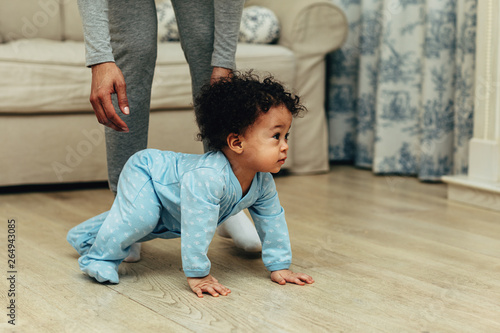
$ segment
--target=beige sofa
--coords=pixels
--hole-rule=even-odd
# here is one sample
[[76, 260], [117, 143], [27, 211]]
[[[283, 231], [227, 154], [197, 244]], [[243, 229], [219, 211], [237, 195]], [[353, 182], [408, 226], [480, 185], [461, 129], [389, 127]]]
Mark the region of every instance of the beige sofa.
[[[0, 186], [101, 181], [107, 179], [103, 127], [97, 123], [89, 102], [91, 72], [84, 64], [85, 56], [81, 23], [75, 0], [21, 0], [23, 1], [0, 1]], [[280, 21], [281, 33], [278, 45], [238, 44], [237, 65], [240, 70], [253, 68], [260, 72], [269, 72], [300, 94], [309, 110], [305, 117], [295, 121], [291, 132], [289, 157], [285, 168], [294, 173], [322, 172], [328, 170], [327, 129], [324, 109], [325, 87], [325, 54], [340, 47], [347, 33], [346, 21], [342, 12], [327, 0], [250, 0], [246, 5], [262, 5], [273, 10]], [[158, 59], [153, 88], [149, 147], [193, 153], [202, 153], [202, 144], [194, 139], [197, 132], [191, 105], [190, 75], [179, 43], [159, 43]]]

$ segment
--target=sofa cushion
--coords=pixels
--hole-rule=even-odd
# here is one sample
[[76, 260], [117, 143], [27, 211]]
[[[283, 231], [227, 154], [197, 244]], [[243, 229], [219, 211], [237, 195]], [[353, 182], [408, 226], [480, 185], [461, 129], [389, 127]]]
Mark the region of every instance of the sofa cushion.
[[58, 0], [22, 0], [6, 1], [0, 1], [0, 33], [2, 41], [10, 41], [27, 38], [44, 38], [56, 40], [62, 40], [63, 33], [63, 29], [60, 18], [60, 4]]
[[[89, 100], [90, 93], [91, 71], [85, 67], [85, 51], [83, 42], [68, 41], [62, 42], [44, 39], [24, 39], [0, 45], [0, 101], [0, 113], [27, 113], [61, 113], [92, 112]], [[191, 109], [191, 82], [188, 67], [179, 42], [158, 44], [158, 57], [152, 92], [152, 109]], [[277, 45], [261, 45], [239, 44], [236, 59], [238, 69], [256, 68], [261, 72], [272, 72], [275, 77], [291, 87], [295, 76], [295, 59], [292, 51]]]

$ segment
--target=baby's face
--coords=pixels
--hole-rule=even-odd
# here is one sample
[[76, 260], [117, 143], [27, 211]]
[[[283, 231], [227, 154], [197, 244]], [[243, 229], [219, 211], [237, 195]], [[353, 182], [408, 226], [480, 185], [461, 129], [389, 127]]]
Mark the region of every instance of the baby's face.
[[245, 132], [243, 136], [244, 140], [244, 151], [243, 155], [246, 160], [247, 166], [256, 172], [268, 172], [277, 173], [284, 164], [287, 157], [288, 145], [288, 132], [290, 129], [293, 117], [289, 110], [284, 106], [273, 107], [266, 113], [259, 116], [255, 122]]

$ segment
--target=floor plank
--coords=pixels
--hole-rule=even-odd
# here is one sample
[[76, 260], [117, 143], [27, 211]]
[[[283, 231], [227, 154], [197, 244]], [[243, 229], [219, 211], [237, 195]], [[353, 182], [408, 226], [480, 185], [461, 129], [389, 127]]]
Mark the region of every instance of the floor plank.
[[[138, 263], [120, 265], [120, 283], [116, 285], [100, 285], [79, 272], [76, 253], [65, 240], [67, 230], [84, 220], [109, 209], [114, 197], [107, 189], [6, 194], [0, 194], [0, 217], [5, 224], [0, 233], [3, 245], [7, 237], [6, 220], [16, 218], [16, 254], [17, 258], [16, 295], [16, 326], [8, 325], [4, 315], [0, 330], [7, 332], [41, 331], [46, 332], [111, 332], [155, 330], [182, 332], [428, 332], [500, 332], [500, 213], [455, 203], [446, 200], [446, 185], [422, 183], [410, 177], [376, 176], [370, 172], [346, 166], [334, 166], [329, 174], [277, 177], [276, 182], [289, 227], [294, 257], [293, 270], [307, 272], [317, 281], [311, 286], [279, 285], [272, 283], [259, 257], [233, 248], [232, 241], [217, 236], [211, 245], [212, 274], [233, 291], [228, 297], [198, 299], [189, 289], [181, 269], [179, 240], [156, 240], [143, 244], [143, 259]], [[0, 304], [8, 304], [8, 282], [5, 278], [0, 296]], [[5, 247], [0, 252], [1, 267], [7, 275], [7, 251]]]

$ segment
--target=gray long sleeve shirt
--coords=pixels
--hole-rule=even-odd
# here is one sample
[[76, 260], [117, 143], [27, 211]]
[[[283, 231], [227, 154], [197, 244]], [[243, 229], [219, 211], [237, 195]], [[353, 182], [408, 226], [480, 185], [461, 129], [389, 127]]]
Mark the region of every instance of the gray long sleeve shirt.
[[[86, 65], [89, 66], [105, 62], [114, 62], [110, 39], [108, 13], [108, 0], [78, 0], [78, 5], [83, 24], [84, 36], [86, 48]], [[244, 0], [214, 0], [215, 21], [214, 34], [214, 51], [212, 57], [212, 66], [235, 69], [235, 55], [240, 25], [241, 11], [243, 6]]]

